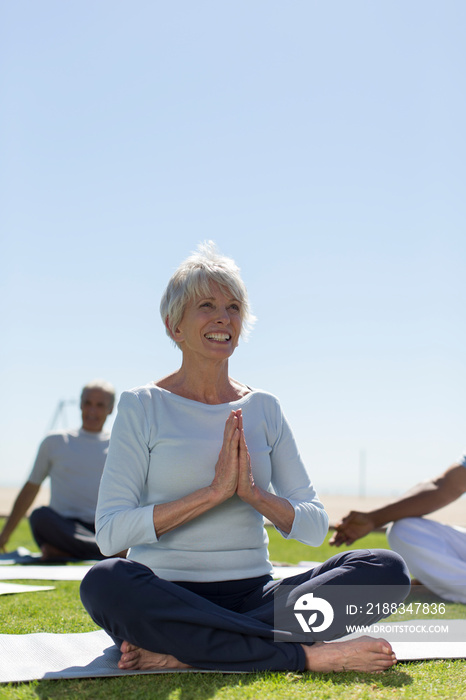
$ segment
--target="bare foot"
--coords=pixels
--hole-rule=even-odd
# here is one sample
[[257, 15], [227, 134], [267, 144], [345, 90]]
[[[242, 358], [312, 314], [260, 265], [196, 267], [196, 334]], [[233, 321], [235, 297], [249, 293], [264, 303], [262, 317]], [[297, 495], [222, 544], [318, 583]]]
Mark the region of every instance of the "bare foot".
[[396, 664], [396, 657], [389, 643], [385, 639], [363, 636], [352, 640], [332, 642], [317, 642], [310, 646], [302, 645], [306, 656], [306, 670], [320, 672], [357, 671], [377, 673], [381, 672]]
[[119, 650], [123, 653], [117, 666], [121, 669], [126, 670], [145, 670], [168, 669], [186, 669], [191, 667], [179, 661], [174, 656], [152, 652], [140, 648], [125, 641], [124, 640]]

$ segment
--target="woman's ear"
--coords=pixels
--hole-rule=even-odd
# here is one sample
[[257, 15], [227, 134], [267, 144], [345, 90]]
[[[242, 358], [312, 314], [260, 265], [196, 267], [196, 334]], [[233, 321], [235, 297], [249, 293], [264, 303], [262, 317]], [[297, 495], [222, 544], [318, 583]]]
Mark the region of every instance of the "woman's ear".
[[167, 315], [165, 319], [165, 325], [168, 331], [170, 336], [175, 342], [179, 342], [180, 338], [181, 332], [178, 328], [174, 329], [173, 330], [170, 324], [169, 316]]
[[171, 338], [173, 339], [173, 335], [172, 328], [171, 330], [168, 314], [165, 319], [165, 325], [168, 332]]

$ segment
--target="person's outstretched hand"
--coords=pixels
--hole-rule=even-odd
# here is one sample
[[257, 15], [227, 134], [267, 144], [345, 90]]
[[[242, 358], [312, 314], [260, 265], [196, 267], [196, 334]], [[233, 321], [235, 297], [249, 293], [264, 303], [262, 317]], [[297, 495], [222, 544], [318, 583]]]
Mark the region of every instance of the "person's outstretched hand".
[[330, 545], [339, 546], [343, 544], [350, 545], [358, 539], [370, 533], [375, 528], [375, 524], [369, 513], [365, 513], [356, 511], [351, 511], [348, 515], [341, 520], [335, 527], [335, 532], [329, 542]]

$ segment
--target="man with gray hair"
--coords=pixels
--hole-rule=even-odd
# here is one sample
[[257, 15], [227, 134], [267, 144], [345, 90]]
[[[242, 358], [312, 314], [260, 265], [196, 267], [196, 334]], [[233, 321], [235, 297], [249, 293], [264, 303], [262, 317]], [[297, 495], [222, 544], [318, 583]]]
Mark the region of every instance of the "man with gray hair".
[[109, 445], [110, 433], [103, 430], [106, 419], [112, 412], [115, 399], [115, 390], [111, 384], [103, 380], [93, 380], [82, 389], [80, 405], [82, 420], [82, 428], [50, 433], [41, 444], [31, 474], [19, 493], [0, 535], [0, 550], [4, 550], [9, 538], [34, 501], [45, 478], [50, 476], [51, 494], [50, 505], [35, 509], [30, 516], [30, 525], [34, 538], [42, 551], [42, 561], [54, 561], [72, 558], [79, 559], [104, 559], [96, 543], [94, 519], [99, 485]]

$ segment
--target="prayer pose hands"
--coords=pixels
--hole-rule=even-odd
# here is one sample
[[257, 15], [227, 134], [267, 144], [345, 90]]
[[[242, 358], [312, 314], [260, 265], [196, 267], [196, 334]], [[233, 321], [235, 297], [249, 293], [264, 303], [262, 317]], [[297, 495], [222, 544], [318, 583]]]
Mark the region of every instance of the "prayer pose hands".
[[255, 483], [252, 471], [250, 458], [244, 434], [242, 412], [238, 410], [232, 412], [226, 422], [223, 442], [215, 470], [215, 476], [210, 487], [215, 494], [216, 503], [221, 503], [235, 494], [243, 501], [252, 507], [275, 525], [278, 529], [287, 534], [291, 532], [295, 515], [294, 507], [286, 498], [280, 497], [265, 490]]
[[253, 500], [256, 488], [251, 468], [250, 457], [244, 435], [242, 413], [240, 409], [236, 411], [232, 411], [226, 422], [223, 442], [215, 470], [215, 476], [211, 486], [217, 490], [227, 499], [235, 493], [244, 501], [249, 502]]

